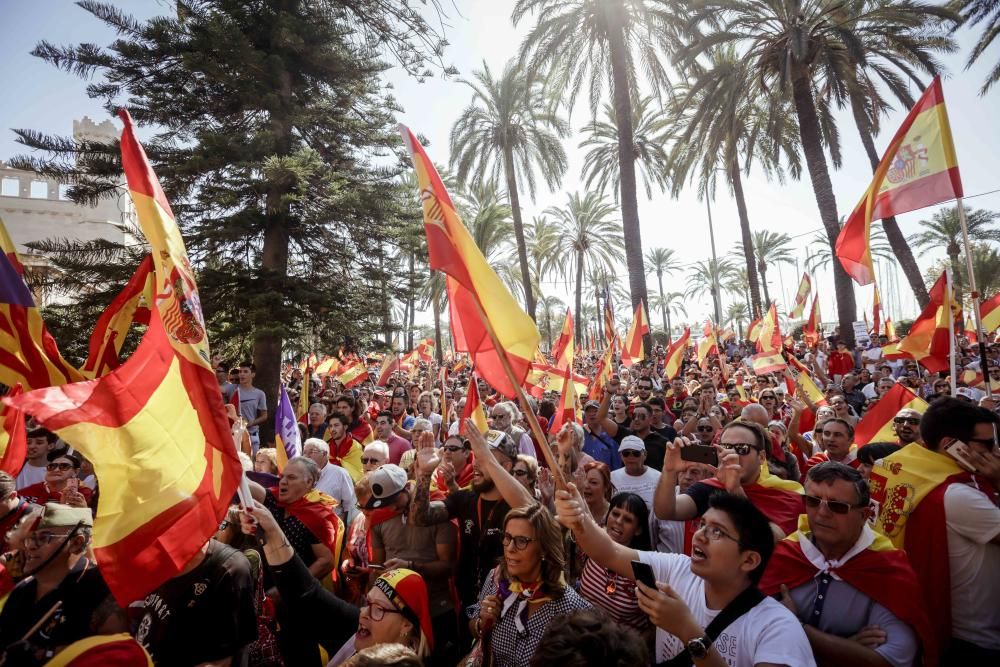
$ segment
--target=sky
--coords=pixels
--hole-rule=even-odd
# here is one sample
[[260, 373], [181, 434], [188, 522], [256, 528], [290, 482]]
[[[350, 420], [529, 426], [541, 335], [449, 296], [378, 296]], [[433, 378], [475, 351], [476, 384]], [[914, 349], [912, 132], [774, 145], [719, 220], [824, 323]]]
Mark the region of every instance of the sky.
[[[90, 42], [105, 45], [115, 38], [112, 31], [68, 0], [5, 0], [0, 28], [0, 87], [7, 102], [0, 114], [0, 160], [23, 152], [10, 128], [29, 128], [62, 135], [70, 134], [73, 119], [87, 115], [98, 122], [108, 117], [97, 102], [86, 97], [86, 82], [29, 55], [40, 39], [60, 44]], [[403, 109], [398, 120], [429, 139], [427, 150], [434, 162], [448, 163], [448, 137], [452, 126], [471, 98], [471, 90], [460, 80], [486, 64], [496, 72], [515, 54], [534, 17], [526, 17], [518, 27], [510, 23], [511, 0], [455, 0], [455, 7], [448, 7], [445, 60], [461, 72], [457, 77], [436, 76], [420, 84], [397, 68], [386, 74]], [[965, 59], [979, 32], [962, 29], [957, 33], [960, 52], [941, 58], [946, 68], [944, 90], [968, 206], [1000, 211], [1000, 84], [984, 97], [977, 95], [987, 70], [1000, 56], [1000, 47], [994, 46], [980, 63], [965, 71]], [[785, 311], [793, 299], [813, 235], [822, 227], [808, 176], [798, 182], [770, 183], [757, 171], [744, 180], [751, 228], [791, 234], [798, 264], [781, 266], [768, 272], [769, 291]], [[686, 265], [711, 257], [705, 204], [688, 188], [678, 199], [656, 194], [648, 201], [640, 185], [639, 204], [643, 248], [672, 247]], [[839, 116], [843, 158], [843, 168], [831, 172], [839, 215], [848, 215], [870, 182], [871, 171], [849, 114]], [[542, 187], [534, 201], [522, 192], [523, 217], [527, 221], [550, 206], [564, 205], [568, 193], [583, 189], [580, 174], [583, 158], [580, 129], [590, 120], [589, 106], [583, 101], [571, 114], [572, 135], [565, 143], [570, 165], [561, 187], [552, 194]], [[883, 304], [894, 319], [913, 318], [918, 309], [901, 271], [888, 263], [881, 268]], [[711, 207], [718, 255], [730, 253], [740, 236], [735, 203], [721, 186]], [[836, 312], [831, 271], [825, 270], [813, 275], [825, 320], [832, 321]], [[139, 18], [170, 12], [169, 0], [131, 0], [120, 4]], [[897, 216], [903, 233], [914, 234], [937, 207]], [[875, 145], [882, 151], [906, 113], [897, 109], [885, 122]], [[687, 322], [696, 323], [710, 315], [711, 303], [706, 299], [687, 301]], [[572, 286], [554, 278], [543, 281], [542, 290], [571, 303]], [[859, 314], [871, 310], [872, 287], [856, 287]], [[665, 291], [685, 291], [685, 274], [665, 278]], [[944, 255], [941, 248], [917, 258], [922, 271]], [[417, 319], [426, 324], [431, 318], [426, 313]], [[651, 290], [656, 288], [655, 276], [648, 281]], [[659, 313], [651, 313], [654, 324], [660, 321]], [[725, 295], [723, 308], [733, 299]]]

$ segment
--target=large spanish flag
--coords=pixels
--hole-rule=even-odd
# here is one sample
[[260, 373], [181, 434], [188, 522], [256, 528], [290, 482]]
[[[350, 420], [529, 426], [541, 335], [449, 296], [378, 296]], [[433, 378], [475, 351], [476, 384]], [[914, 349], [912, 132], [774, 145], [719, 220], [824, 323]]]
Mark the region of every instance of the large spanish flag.
[[755, 332], [757, 336], [755, 340], [756, 348], [759, 353], [772, 354], [780, 352], [782, 348], [782, 340], [778, 316], [775, 304], [773, 302], [761, 320], [759, 329]]
[[0, 220], [0, 383], [9, 386], [20, 384], [27, 390], [79, 381], [84, 377], [61, 356], [55, 341], [49, 333], [24, 280], [24, 269], [15, 247], [4, 226]]
[[709, 356], [713, 353], [718, 351], [718, 348], [714, 325], [711, 320], [706, 320], [703, 326], [702, 338], [698, 342], [696, 349], [696, 357], [699, 365], [705, 368]]
[[561, 369], [572, 368], [574, 357], [574, 327], [573, 316], [571, 311], [568, 307], [562, 330], [553, 347], [553, 357], [556, 369]]
[[795, 298], [792, 309], [789, 314], [789, 318], [794, 319], [798, 319], [803, 316], [808, 298], [812, 290], [811, 279], [808, 273], [803, 273]]
[[809, 317], [803, 328], [803, 338], [809, 346], [815, 348], [818, 344], [821, 333], [820, 328], [821, 318], [818, 293], [813, 299]]
[[621, 358], [623, 364], [630, 367], [637, 362], [645, 359], [643, 343], [643, 337], [650, 331], [644, 303], [640, 300], [635, 309], [633, 319], [622, 347]]
[[365, 383], [369, 378], [368, 368], [364, 360], [356, 360], [353, 362], [341, 367], [337, 380], [346, 388], [350, 388]]
[[940, 79], [936, 77], [913, 107], [887, 148], [868, 189], [847, 220], [838, 237], [835, 248], [836, 254], [846, 272], [861, 285], [873, 283], [874, 275], [870, 244], [871, 222], [963, 196], [963, 190]]
[[[0, 469], [13, 477], [17, 477], [25, 462], [27, 450], [26, 437], [26, 427], [23, 411], [11, 406], [4, 406], [0, 411]], [[14, 397], [21, 394], [21, 387], [18, 383], [7, 393], [7, 397]]]
[[663, 373], [663, 378], [668, 381], [672, 380], [680, 374], [690, 341], [690, 328], [686, 326], [683, 333], [676, 342], [672, 343], [666, 352]]
[[182, 238], [157, 180], [134, 133], [130, 117], [123, 110], [124, 129], [121, 142], [123, 164], [141, 227], [151, 247], [156, 274], [155, 307], [151, 309], [150, 325], [134, 354], [120, 367], [97, 379], [33, 391], [3, 402], [22, 409], [91, 460], [102, 487], [92, 534], [95, 554], [104, 577], [119, 604], [124, 607], [178, 574], [217, 529], [243, 474], [210, 360], [197, 289]]
[[898, 351], [908, 354], [932, 372], [940, 372], [949, 369], [949, 356], [951, 350], [949, 328], [949, 317], [958, 317], [958, 324], [955, 328], [956, 332], [961, 332], [962, 322], [960, 309], [957, 305], [953, 291], [948, 289], [947, 268], [932, 287], [929, 293], [929, 301], [911, 327], [909, 332], [898, 345]]
[[856, 426], [854, 442], [860, 446], [866, 445], [873, 442], [894, 442], [898, 440], [893, 429], [893, 420], [895, 416], [901, 409], [909, 408], [923, 414], [926, 410], [929, 404], [905, 386], [897, 383], [889, 391], [870, 407]]
[[[490, 266], [461, 220], [434, 166], [415, 136], [408, 128], [400, 126], [401, 134], [412, 159], [417, 178], [423, 209], [430, 267], [446, 273], [451, 327], [456, 350], [469, 353], [479, 374], [491, 385], [507, 397], [515, 397], [519, 386], [523, 383], [540, 340], [537, 328]], [[510, 366], [513, 378], [509, 377], [504, 367], [505, 363]], [[494, 345], [491, 329], [498, 345]]]
[[120, 352], [126, 336], [133, 322], [149, 325], [150, 308], [154, 300], [154, 263], [151, 255], [146, 255], [122, 290], [112, 301], [99, 318], [91, 335], [87, 360], [80, 370], [89, 379], [100, 377], [120, 365]]

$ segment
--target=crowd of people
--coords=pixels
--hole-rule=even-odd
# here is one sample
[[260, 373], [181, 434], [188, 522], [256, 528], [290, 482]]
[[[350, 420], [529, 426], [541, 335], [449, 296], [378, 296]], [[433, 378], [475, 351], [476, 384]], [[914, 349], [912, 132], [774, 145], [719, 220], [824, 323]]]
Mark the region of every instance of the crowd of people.
[[[124, 609], [115, 602], [96, 567], [91, 542], [101, 483], [86, 460], [43, 428], [29, 429], [27, 462], [16, 477], [0, 471], [0, 589], [7, 593], [0, 615], [2, 665], [46, 665], [73, 643], [104, 636], [119, 652], [112, 664], [200, 665], [696, 665], [741, 667], [779, 665], [1000, 665], [1000, 459], [998, 397], [963, 381], [954, 393], [948, 378], [929, 374], [913, 361], [882, 359], [878, 340], [865, 350], [850, 349], [835, 335], [811, 349], [800, 343], [787, 350], [824, 393], [820, 399], [783, 374], [756, 375], [747, 363], [752, 346], [733, 340], [700, 365], [692, 353], [675, 378], [664, 378], [664, 348], [657, 346], [651, 360], [616, 369], [605, 383], [593, 383], [600, 354], [578, 354], [575, 372], [591, 379], [576, 419], [550, 429], [561, 395], [543, 389], [520, 404], [497, 393], [482, 379], [447, 362], [443, 383], [436, 364], [424, 364], [377, 387], [372, 380], [348, 389], [335, 379], [289, 369], [284, 383], [293, 401], [310, 405], [299, 423], [302, 451], [282, 465], [262, 426], [272, 419], [251, 363], [216, 368], [223, 399], [240, 396], [230, 413], [253, 500], [251, 507], [235, 500], [216, 533], [178, 575]], [[884, 497], [881, 472], [906, 460], [961, 466], [923, 495], [906, 498], [910, 527], [902, 546], [880, 531], [898, 499]], [[857, 426], [898, 383], [930, 404], [896, 410], [890, 439], [859, 443]], [[989, 345], [987, 370], [967, 348], [959, 364], [1000, 383], [1000, 345]], [[465, 414], [472, 381], [490, 427], [484, 433]]]

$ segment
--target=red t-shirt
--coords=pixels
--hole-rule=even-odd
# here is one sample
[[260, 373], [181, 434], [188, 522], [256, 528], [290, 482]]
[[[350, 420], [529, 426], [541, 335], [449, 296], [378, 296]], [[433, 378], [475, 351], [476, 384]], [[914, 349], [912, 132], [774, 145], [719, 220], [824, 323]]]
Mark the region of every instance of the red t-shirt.
[[[45, 482], [41, 482], [24, 488], [18, 491], [18, 495], [27, 501], [39, 505], [43, 505], [48, 502], [62, 503], [62, 492], [54, 491], [49, 490]], [[80, 484], [79, 491], [84, 497], [89, 506], [92, 496], [92, 492], [90, 488]]]

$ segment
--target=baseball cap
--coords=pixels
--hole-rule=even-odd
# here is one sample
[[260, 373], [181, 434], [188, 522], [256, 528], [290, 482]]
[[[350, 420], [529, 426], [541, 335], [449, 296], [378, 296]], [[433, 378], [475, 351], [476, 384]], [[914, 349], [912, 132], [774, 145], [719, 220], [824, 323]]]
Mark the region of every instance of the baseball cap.
[[490, 448], [498, 451], [506, 456], [513, 462], [516, 458], [520, 451], [518, 446], [509, 435], [503, 432], [495, 430], [490, 430], [484, 435]]
[[618, 451], [621, 452], [628, 450], [645, 451], [646, 448], [643, 440], [637, 436], [633, 435], [628, 435], [623, 438], [619, 446]]
[[434, 641], [430, 610], [429, 598], [426, 584], [421, 575], [409, 569], [401, 568], [385, 572], [375, 580], [373, 587], [382, 592], [407, 620], [420, 629], [421, 637], [421, 645], [426, 645], [428, 652], [432, 650]]
[[93, 516], [89, 508], [72, 507], [64, 504], [50, 502], [45, 504], [43, 515], [37, 524], [36, 529], [85, 526], [93, 526]]
[[387, 506], [395, 497], [405, 489], [408, 477], [405, 469], [393, 464], [385, 464], [368, 474], [373, 495], [365, 505], [365, 509], [376, 509]]
[[593, 409], [600, 409], [600, 403], [595, 400], [588, 400], [584, 406], [584, 410]]
[[956, 389], [955, 394], [956, 397], [961, 397], [966, 398], [972, 401], [976, 401], [977, 399], [975, 392], [971, 389], [967, 387], [960, 387]]

